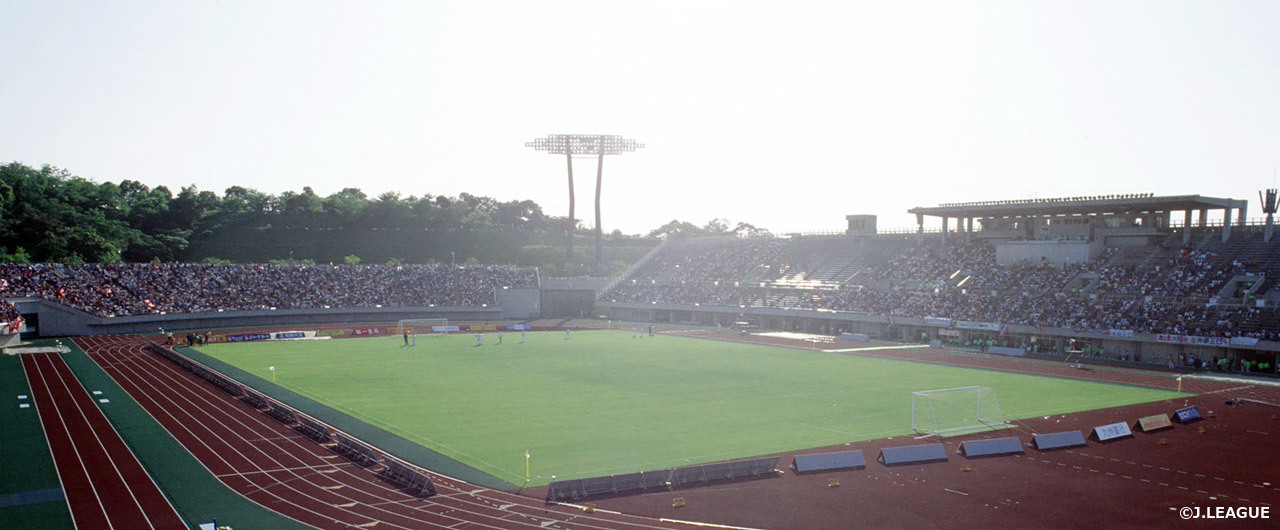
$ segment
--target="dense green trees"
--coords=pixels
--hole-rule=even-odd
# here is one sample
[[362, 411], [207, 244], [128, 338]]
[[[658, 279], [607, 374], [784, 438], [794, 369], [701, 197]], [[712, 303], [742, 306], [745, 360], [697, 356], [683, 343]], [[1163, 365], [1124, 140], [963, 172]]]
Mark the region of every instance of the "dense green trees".
[[548, 227], [551, 220], [533, 200], [503, 201], [465, 194], [456, 197], [436, 196], [406, 197], [390, 191], [372, 199], [358, 188], [347, 188], [323, 198], [309, 187], [274, 195], [235, 185], [221, 195], [195, 186], [183, 187], [176, 195], [164, 186], [151, 188], [138, 181], [96, 183], [51, 166], [36, 169], [16, 162], [0, 167], [0, 257], [22, 256], [33, 261], [101, 262], [200, 259], [208, 256], [189, 256], [188, 249], [219, 231], [277, 227], [291, 229], [324, 230], [343, 229], [362, 230], [393, 229], [440, 231], [487, 231], [496, 230], [541, 231]]
[[[371, 263], [467, 260], [538, 265], [557, 263], [563, 273], [586, 274], [610, 272], [584, 270], [582, 265], [564, 268], [562, 251], [564, 218], [549, 217], [534, 200], [504, 201], [463, 193], [456, 197], [429, 195], [404, 197], [392, 191], [371, 198], [358, 188], [348, 188], [324, 197], [308, 187], [275, 195], [236, 185], [220, 194], [188, 185], [175, 193], [163, 186], [152, 188], [138, 181], [96, 183], [50, 165], [37, 169], [15, 162], [0, 167], [0, 261], [97, 262], [193, 261], [229, 259], [240, 262], [285, 259], [343, 262], [355, 257]], [[743, 222], [734, 227], [719, 218], [700, 228], [687, 222], [673, 221], [649, 234], [660, 237], [723, 234], [758, 234], [761, 230]], [[602, 268], [609, 269], [637, 258], [656, 242], [613, 233], [606, 248], [607, 259]]]

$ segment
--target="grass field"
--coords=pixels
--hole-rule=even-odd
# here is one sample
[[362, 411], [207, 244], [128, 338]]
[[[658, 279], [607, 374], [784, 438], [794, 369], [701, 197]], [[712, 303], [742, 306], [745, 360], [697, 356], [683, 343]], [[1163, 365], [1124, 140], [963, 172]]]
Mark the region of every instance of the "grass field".
[[1160, 390], [662, 335], [633, 340], [629, 331], [581, 331], [566, 341], [562, 332], [529, 333], [527, 343], [519, 344], [519, 333], [507, 333], [502, 345], [491, 332], [479, 348], [474, 335], [418, 336], [416, 347], [404, 347], [400, 337], [207, 345], [198, 350], [271, 381], [269, 366], [275, 366], [279, 385], [516, 484], [525, 484], [525, 451], [532, 453], [529, 486], [560, 479], [595, 476], [747, 457], [911, 433], [911, 391], [980, 385], [995, 389], [1006, 420], [1095, 409], [1173, 398], [1181, 394]]

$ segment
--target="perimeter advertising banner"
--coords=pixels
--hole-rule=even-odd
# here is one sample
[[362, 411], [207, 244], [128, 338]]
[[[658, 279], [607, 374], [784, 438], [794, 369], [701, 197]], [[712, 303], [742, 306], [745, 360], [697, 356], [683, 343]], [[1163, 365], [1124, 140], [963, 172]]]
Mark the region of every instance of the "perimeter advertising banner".
[[1221, 337], [1206, 337], [1179, 335], [1162, 334], [1156, 334], [1156, 342], [1176, 344], [1206, 345], [1211, 346], [1228, 346], [1232, 343], [1229, 339]]

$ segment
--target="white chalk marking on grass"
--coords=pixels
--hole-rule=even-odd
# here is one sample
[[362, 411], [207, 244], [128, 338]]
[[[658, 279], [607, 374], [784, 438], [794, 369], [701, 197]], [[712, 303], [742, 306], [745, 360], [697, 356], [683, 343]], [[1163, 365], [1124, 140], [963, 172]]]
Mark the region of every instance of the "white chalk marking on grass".
[[923, 347], [919, 345], [899, 345], [895, 346], [880, 346], [857, 348], [835, 349], [829, 349], [819, 350], [825, 353], [841, 353], [867, 351], [882, 350], [913, 349], [918, 349]]

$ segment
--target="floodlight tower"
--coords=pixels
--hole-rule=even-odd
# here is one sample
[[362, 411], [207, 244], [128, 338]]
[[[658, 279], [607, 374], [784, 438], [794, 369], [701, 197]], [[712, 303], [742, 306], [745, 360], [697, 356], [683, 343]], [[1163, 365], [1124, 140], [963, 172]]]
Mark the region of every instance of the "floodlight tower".
[[572, 162], [575, 155], [579, 158], [596, 157], [598, 161], [595, 200], [595, 225], [596, 247], [595, 268], [598, 273], [602, 256], [601, 195], [603, 161], [605, 155], [616, 155], [644, 148], [644, 144], [617, 135], [580, 134], [551, 134], [544, 138], [536, 138], [530, 142], [526, 142], [524, 146], [554, 154], [565, 154], [568, 171], [569, 199], [568, 239], [566, 254], [566, 264], [573, 260], [573, 241], [576, 224], [574, 213], [575, 203]]
[[1264, 234], [1264, 242], [1269, 242], [1273, 234], [1273, 223], [1274, 215], [1277, 211], [1277, 204], [1278, 200], [1276, 188], [1266, 189], [1265, 198], [1262, 191], [1259, 191], [1259, 196], [1263, 211], [1266, 215]]

